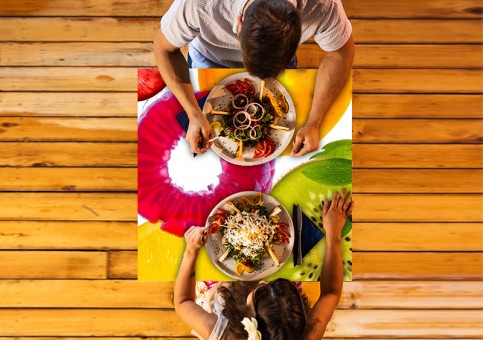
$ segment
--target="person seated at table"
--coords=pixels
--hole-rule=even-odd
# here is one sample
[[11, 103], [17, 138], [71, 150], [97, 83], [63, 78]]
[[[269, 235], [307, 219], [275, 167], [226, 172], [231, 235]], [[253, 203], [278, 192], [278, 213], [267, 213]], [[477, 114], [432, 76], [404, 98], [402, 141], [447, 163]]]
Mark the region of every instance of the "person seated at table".
[[214, 284], [211, 288], [204, 285], [202, 295], [196, 298], [195, 263], [201, 247], [205, 244], [207, 227], [192, 227], [185, 233], [186, 247], [175, 284], [174, 297], [175, 310], [182, 320], [193, 329], [193, 333], [203, 339], [295, 339], [321, 339], [328, 323], [340, 299], [343, 280], [343, 271], [340, 244], [340, 237], [343, 225], [355, 206], [350, 194], [343, 188], [341, 196], [337, 191], [331, 202], [324, 201], [322, 215], [326, 238], [326, 251], [322, 268], [320, 283], [320, 295], [312, 308], [309, 308], [306, 297], [300, 293], [295, 284], [285, 279], [280, 279], [270, 282], [222, 282]]
[[319, 130], [324, 116], [342, 89], [348, 78], [353, 61], [354, 49], [351, 25], [339, 0], [175, 0], [161, 20], [161, 28], [154, 39], [154, 52], [158, 68], [167, 85], [180, 102], [189, 117], [190, 122], [186, 137], [194, 153], [204, 153], [211, 145], [208, 140], [213, 137], [210, 126], [195, 98], [189, 77], [188, 65], [181, 52], [180, 48], [188, 45], [188, 63], [191, 68], [239, 68], [244, 67], [253, 75], [263, 79], [276, 77], [287, 68], [298, 66], [295, 54], [298, 45], [312, 37], [321, 48], [326, 51], [318, 69], [312, 105], [305, 125], [297, 133], [291, 153], [294, 156], [301, 156], [318, 148], [319, 142]]

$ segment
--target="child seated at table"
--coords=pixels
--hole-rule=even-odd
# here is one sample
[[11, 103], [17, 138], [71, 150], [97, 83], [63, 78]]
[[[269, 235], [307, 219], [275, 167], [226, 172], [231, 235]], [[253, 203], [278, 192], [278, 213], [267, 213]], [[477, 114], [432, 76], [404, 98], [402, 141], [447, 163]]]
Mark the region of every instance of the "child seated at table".
[[340, 299], [343, 280], [343, 272], [340, 245], [340, 238], [342, 227], [353, 209], [354, 203], [351, 199], [351, 195], [344, 188], [341, 194], [335, 193], [332, 201], [324, 201], [322, 215], [327, 243], [320, 283], [320, 296], [311, 309], [308, 305], [307, 300], [295, 284], [285, 279], [280, 279], [270, 282], [242, 282], [198, 283], [198, 298], [196, 298], [195, 263], [201, 247], [206, 243], [205, 227], [191, 227], [185, 234], [186, 248], [176, 281], [174, 296], [175, 310], [182, 320], [191, 327], [196, 335], [203, 339], [247, 339], [251, 340], [264, 339], [321, 339], [328, 323]]

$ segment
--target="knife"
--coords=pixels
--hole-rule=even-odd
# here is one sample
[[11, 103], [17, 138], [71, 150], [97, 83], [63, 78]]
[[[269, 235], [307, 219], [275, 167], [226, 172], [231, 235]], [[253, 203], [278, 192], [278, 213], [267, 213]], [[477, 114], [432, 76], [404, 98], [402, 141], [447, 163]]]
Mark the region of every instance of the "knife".
[[294, 227], [296, 235], [295, 240], [296, 244], [294, 248], [295, 253], [294, 254], [294, 264], [297, 265], [301, 265], [303, 260], [302, 251], [302, 232], [303, 228], [302, 217], [302, 212], [300, 207], [301, 206], [293, 204], [293, 215]]

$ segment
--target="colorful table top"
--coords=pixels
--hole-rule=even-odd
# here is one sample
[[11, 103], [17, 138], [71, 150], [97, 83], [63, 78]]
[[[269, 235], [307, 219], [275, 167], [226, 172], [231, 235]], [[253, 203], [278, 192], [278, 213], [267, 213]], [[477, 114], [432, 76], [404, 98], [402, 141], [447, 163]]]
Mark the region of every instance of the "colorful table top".
[[[352, 82], [351, 78], [325, 117], [320, 132], [320, 148], [323, 152], [316, 152], [297, 158], [288, 156], [291, 145], [280, 156], [265, 167], [243, 177], [238, 177], [220, 161], [218, 156], [211, 150], [194, 158], [189, 150], [188, 143], [181, 138], [183, 131], [172, 120], [164, 119], [158, 123], [168, 110], [172, 115], [183, 110], [165, 91], [146, 101], [139, 102], [140, 119], [139, 132], [139, 195], [140, 211], [166, 210], [161, 221], [155, 221], [153, 217], [160, 215], [139, 216], [138, 239], [138, 280], [175, 280], [184, 249], [184, 240], [175, 226], [177, 222], [169, 220], [181, 209], [174, 200], [191, 206], [185, 209], [180, 218], [191, 218], [200, 225], [200, 220], [190, 215], [192, 211], [203, 211], [197, 215], [206, 214], [207, 207], [197, 207], [202, 203], [207, 206], [209, 200], [220, 201], [227, 196], [220, 187], [228, 180], [235, 181], [239, 178], [252, 177], [270, 173], [262, 182], [243, 183], [245, 189], [251, 186], [256, 190], [267, 192], [281, 202], [291, 214], [293, 203], [300, 204], [304, 212], [318, 226], [317, 204], [312, 203], [326, 197], [330, 199], [333, 192], [343, 187], [351, 189], [351, 156], [350, 152], [352, 129], [351, 122], [352, 118], [351, 101]], [[310, 109], [317, 70], [313, 69], [288, 70], [277, 79], [291, 95], [296, 113], [296, 132], [305, 123]], [[322, 239], [304, 258], [303, 266], [294, 266], [292, 255], [278, 272], [268, 278], [284, 277], [292, 280], [305, 281], [318, 280], [323, 259], [326, 240]], [[241, 69], [190, 69], [191, 81], [196, 92], [208, 91], [225, 77], [245, 71]], [[214, 266], [204, 247], [197, 259], [197, 280], [233, 280]], [[346, 281], [351, 278], [352, 262], [352, 237], [350, 220], [344, 228], [345, 248], [344, 265]], [[156, 114], [152, 107], [156, 106], [165, 108]], [[157, 185], [163, 181], [169, 184]], [[153, 223], [147, 221], [144, 217], [148, 217]], [[147, 205], [149, 210], [142, 210]]]

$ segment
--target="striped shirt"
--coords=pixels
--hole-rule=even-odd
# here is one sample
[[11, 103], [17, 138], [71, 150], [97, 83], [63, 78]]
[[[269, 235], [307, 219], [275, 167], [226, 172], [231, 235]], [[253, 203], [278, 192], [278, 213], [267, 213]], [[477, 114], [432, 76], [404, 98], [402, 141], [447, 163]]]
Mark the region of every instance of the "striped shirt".
[[[189, 44], [189, 55], [200, 55], [217, 64], [226, 67], [243, 67], [239, 42], [237, 38], [238, 27], [237, 17], [241, 12], [247, 0], [175, 0], [161, 20], [161, 28], [164, 35], [171, 44], [177, 47], [182, 47]], [[312, 37], [324, 51], [333, 51], [339, 49], [346, 43], [352, 32], [352, 27], [345, 13], [340, 0], [298, 0], [297, 7], [301, 14], [302, 30], [300, 44]], [[193, 67], [214, 67], [209, 65], [207, 66], [194, 64]]]

